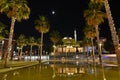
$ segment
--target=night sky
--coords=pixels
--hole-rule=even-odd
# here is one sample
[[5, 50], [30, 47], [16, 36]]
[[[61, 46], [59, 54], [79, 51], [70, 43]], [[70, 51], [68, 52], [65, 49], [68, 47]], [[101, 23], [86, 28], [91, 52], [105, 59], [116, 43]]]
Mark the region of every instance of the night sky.
[[[34, 36], [36, 38], [40, 37], [40, 33], [38, 33], [38, 32], [34, 27], [34, 22], [37, 18], [38, 20], [38, 16], [43, 15], [47, 16], [48, 20], [49, 20], [51, 27], [49, 32], [44, 35], [45, 39], [49, 39], [49, 33], [52, 32], [54, 30], [55, 30], [59, 31], [61, 36], [63, 37], [68, 36], [74, 37], [74, 29], [78, 30], [77, 31], [77, 36], [78, 40], [82, 40], [83, 38], [83, 31], [82, 33], [83, 28], [85, 25], [85, 21], [83, 15], [83, 11], [88, 8], [88, 4], [87, 4], [89, 0], [28, 0], [28, 6], [30, 7], [31, 11], [30, 18], [28, 20], [24, 20], [21, 22], [16, 22], [14, 34], [15, 33], [16, 36], [20, 35], [18, 34], [23, 34], [28, 37], [30, 36]], [[112, 15], [115, 23], [115, 26], [118, 28], [120, 25], [120, 12], [119, 10], [120, 6], [119, 2], [116, 2], [116, 0], [110, 0], [109, 1], [111, 8]], [[104, 24], [100, 25], [102, 34], [101, 32], [100, 36], [110, 38], [110, 33], [108, 25], [106, 20], [106, 22]], [[8, 18], [1, 16], [0, 21], [5, 22], [5, 24], [9, 25], [10, 24], [10, 20], [9, 22]], [[52, 11], [55, 11], [55, 14], [52, 14]], [[120, 0], [117, 0], [118, 1]]]

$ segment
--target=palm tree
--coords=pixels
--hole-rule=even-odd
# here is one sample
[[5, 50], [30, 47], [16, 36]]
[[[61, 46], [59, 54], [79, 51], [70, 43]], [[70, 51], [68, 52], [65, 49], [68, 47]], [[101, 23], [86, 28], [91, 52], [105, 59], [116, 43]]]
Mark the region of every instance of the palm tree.
[[3, 48], [4, 44], [4, 40], [5, 38], [8, 34], [8, 30], [4, 29], [6, 28], [6, 25], [1, 22], [0, 23], [0, 41], [2, 42], [1, 47], [2, 59], [4, 58]]
[[40, 58], [40, 52], [41, 42], [41, 38], [39, 38], [36, 40], [36, 44], [38, 47], [38, 54]]
[[0, 12], [6, 14], [10, 19], [11, 17], [11, 23], [9, 36], [7, 48], [6, 52], [5, 67], [7, 66], [7, 63], [9, 60], [10, 55], [12, 46], [12, 42], [14, 30], [14, 28], [16, 20], [19, 21], [21, 21], [23, 19], [28, 19], [30, 14], [30, 9], [27, 5], [27, 1], [25, 0], [1, 0], [0, 7]]
[[57, 42], [58, 43], [60, 41], [61, 37], [58, 31], [52, 31], [54, 32], [50, 33], [50, 39], [53, 43], [55, 46]]
[[[84, 16], [87, 22], [87, 24], [95, 27], [97, 40], [97, 46], [100, 46], [99, 45], [99, 41], [100, 43], [99, 36], [99, 31], [98, 27], [103, 21], [104, 23], [104, 18], [106, 18], [106, 14], [105, 13], [101, 11], [101, 8], [98, 3], [96, 3], [92, 1], [90, 1], [89, 5], [89, 9], [85, 10], [84, 12]], [[99, 47], [98, 47], [99, 57], [100, 59], [101, 56]]]
[[[91, 40], [87, 38], [85, 37], [87, 36], [85, 36], [82, 41], [81, 44], [83, 47], [90, 46], [91, 44]], [[86, 52], [85, 48], [84, 47], [84, 52]]]
[[40, 58], [39, 62], [41, 62], [42, 51], [43, 41], [43, 34], [48, 32], [50, 28], [50, 25], [46, 17], [44, 16], [39, 16], [39, 20], [38, 18], [35, 22], [35, 26], [36, 30], [39, 30], [37, 31], [41, 33], [41, 47], [40, 54]]
[[[27, 45], [27, 40], [25, 36], [26, 35], [21, 34], [16, 41], [17, 43], [18, 48], [19, 46], [18, 51], [19, 55], [19, 59], [20, 61], [22, 57], [23, 47]], [[19, 51], [20, 48], [20, 53]]]
[[87, 25], [84, 29], [84, 33], [86, 37], [87, 38], [91, 40], [92, 50], [93, 62], [95, 59], [95, 58], [94, 45], [93, 40], [96, 36], [95, 28], [88, 25], [88, 27]]
[[117, 56], [117, 60], [119, 65], [120, 65], [120, 54], [119, 43], [118, 36], [117, 36], [114, 24], [112, 17], [112, 16], [109, 5], [108, 0], [104, 0], [105, 9], [107, 14], [109, 25], [112, 37], [113, 44], [115, 49], [115, 52]]
[[60, 40], [61, 38], [58, 31], [53, 31], [50, 35], [50, 39], [53, 43], [54, 51], [54, 58], [55, 60], [56, 50], [56, 45]]
[[115, 25], [114, 24], [114, 20], [113, 20], [110, 8], [108, 0], [96, 0], [97, 4], [98, 3], [104, 4], [106, 12], [109, 25], [111, 33], [113, 43], [116, 55], [117, 55], [117, 59], [119, 65], [120, 63], [120, 53], [119, 44], [118, 35], [116, 33]]
[[29, 37], [28, 41], [28, 45], [30, 45], [30, 60], [31, 62], [32, 51], [33, 53], [32, 48], [35, 44], [36, 46], [36, 42], [34, 37]]

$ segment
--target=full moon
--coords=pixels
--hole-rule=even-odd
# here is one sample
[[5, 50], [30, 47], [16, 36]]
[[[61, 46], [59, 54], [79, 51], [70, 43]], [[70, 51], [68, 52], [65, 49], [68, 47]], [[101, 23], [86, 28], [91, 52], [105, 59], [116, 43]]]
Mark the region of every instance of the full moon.
[[52, 11], [52, 14], [55, 14], [55, 11]]

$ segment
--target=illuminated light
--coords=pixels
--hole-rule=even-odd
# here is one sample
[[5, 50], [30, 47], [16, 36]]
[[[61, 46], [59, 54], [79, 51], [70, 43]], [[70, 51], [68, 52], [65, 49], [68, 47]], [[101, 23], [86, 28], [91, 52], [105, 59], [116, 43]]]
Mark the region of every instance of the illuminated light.
[[80, 58], [78, 57], [80, 56], [76, 55], [76, 59]]
[[79, 63], [77, 60], [76, 62], [77, 66]]
[[55, 13], [55, 11], [52, 11], [53, 16]]
[[62, 39], [72, 39], [72, 37], [65, 37]]
[[[32, 57], [28, 56], [25, 56], [24, 59], [26, 60], [30, 60], [31, 57], [31, 60], [35, 60], [39, 59], [39, 56], [30, 56]], [[41, 56], [42, 61], [43, 60], [45, 60], [49, 59], [49, 56]]]
[[15, 72], [14, 71], [13, 76], [19, 75], [19, 72]]
[[75, 73], [66, 73], [69, 75], [73, 75]]

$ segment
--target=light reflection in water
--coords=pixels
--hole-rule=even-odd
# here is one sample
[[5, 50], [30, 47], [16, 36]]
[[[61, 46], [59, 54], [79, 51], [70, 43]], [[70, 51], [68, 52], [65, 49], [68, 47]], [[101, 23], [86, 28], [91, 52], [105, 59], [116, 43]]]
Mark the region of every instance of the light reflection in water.
[[118, 67], [106, 67], [102, 65], [91, 63], [85, 63], [77, 61], [78, 62], [73, 61], [75, 62], [63, 62], [65, 63], [59, 62], [49, 62], [49, 64], [41, 64], [34, 66], [22, 69], [9, 72], [5, 73], [0, 73], [0, 80], [119, 80], [120, 76], [119, 72]]

